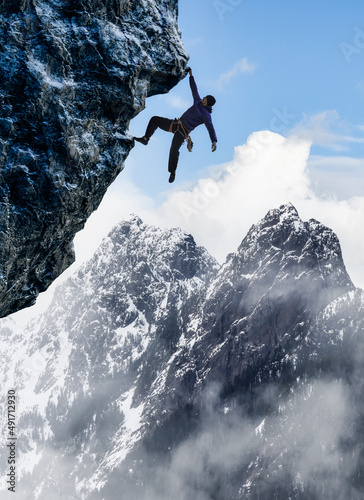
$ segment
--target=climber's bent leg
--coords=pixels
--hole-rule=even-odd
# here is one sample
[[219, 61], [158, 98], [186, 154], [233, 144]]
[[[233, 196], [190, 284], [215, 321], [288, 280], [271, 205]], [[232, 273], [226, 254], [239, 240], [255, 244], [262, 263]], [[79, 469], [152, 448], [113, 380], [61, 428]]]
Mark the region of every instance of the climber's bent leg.
[[145, 137], [148, 141], [150, 138], [158, 128], [168, 132], [173, 121], [173, 120], [166, 118], [158, 116], [154, 116], [150, 119], [145, 135]]

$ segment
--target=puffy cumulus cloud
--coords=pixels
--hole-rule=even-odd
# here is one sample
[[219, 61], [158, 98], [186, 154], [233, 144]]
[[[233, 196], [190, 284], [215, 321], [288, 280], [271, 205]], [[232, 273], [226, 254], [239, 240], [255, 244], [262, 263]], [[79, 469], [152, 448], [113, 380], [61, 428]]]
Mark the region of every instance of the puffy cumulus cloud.
[[[77, 234], [75, 239], [76, 263], [56, 281], [55, 286], [69, 275], [86, 260], [91, 257], [103, 239], [118, 222], [134, 213], [138, 214], [145, 222], [168, 228], [178, 226], [193, 235], [198, 244], [205, 246], [214, 257], [223, 262], [229, 252], [235, 251], [251, 226], [264, 216], [268, 210], [289, 202], [293, 203], [304, 220], [315, 218], [334, 230], [340, 238], [345, 264], [356, 286], [364, 287], [364, 235], [362, 229], [364, 225], [364, 195], [339, 200], [335, 197], [314, 193], [311, 170], [320, 168], [332, 180], [332, 171], [339, 169], [338, 158], [310, 157], [311, 142], [306, 138], [291, 136], [287, 138], [269, 131], [260, 131], [252, 134], [244, 145], [237, 146], [230, 162], [210, 168], [205, 176], [187, 188], [178, 188], [167, 193], [163, 204], [146, 195], [129, 179], [128, 168], [124, 171], [109, 189], [98, 210], [91, 215], [83, 231]], [[359, 177], [360, 161], [342, 158], [342, 164], [353, 168]], [[37, 302], [43, 310], [51, 299], [51, 293], [42, 293]], [[339, 185], [345, 177], [345, 171], [341, 170], [338, 180]], [[29, 318], [30, 310], [16, 314]], [[35, 306], [30, 309], [37, 315]]]
[[[311, 142], [306, 138], [292, 135], [286, 138], [270, 131], [254, 132], [248, 139], [246, 144], [235, 148], [235, 152], [231, 162], [214, 168], [189, 189], [179, 189], [170, 193], [164, 203], [148, 216], [151, 222], [168, 227], [177, 225], [192, 234], [198, 243], [206, 247], [219, 261], [223, 262], [227, 254], [235, 250], [251, 226], [264, 216], [269, 209], [291, 202], [297, 209], [304, 220], [315, 218], [335, 231], [341, 242], [345, 264], [355, 284], [364, 288], [364, 236], [362, 229], [364, 222], [364, 195], [339, 200], [333, 195], [329, 196], [315, 193], [308, 166]], [[329, 170], [330, 158], [321, 158], [321, 163]], [[338, 162], [334, 158], [333, 165]]]
[[278, 459], [283, 465], [290, 467], [296, 479], [303, 487], [313, 481], [322, 483], [325, 477], [331, 481], [341, 469], [342, 474], [341, 481], [345, 479], [343, 468], [345, 455], [340, 448], [340, 442], [353, 434], [354, 412], [351, 405], [349, 388], [340, 382], [332, 381], [318, 380], [302, 386], [291, 398], [281, 404], [278, 418], [274, 417], [264, 421], [262, 433], [268, 434], [270, 440], [281, 446], [288, 455], [295, 454], [294, 462], [284, 464], [284, 460]]
[[232, 161], [214, 170], [211, 176], [200, 180], [191, 189], [175, 191], [171, 193], [165, 203], [157, 210], [161, 219], [168, 220], [168, 224], [177, 225], [192, 233], [198, 241], [209, 249], [221, 262], [229, 251], [234, 251], [252, 224], [256, 223], [270, 209], [287, 202], [314, 196], [310, 189], [309, 180], [306, 171], [306, 166], [311, 144], [306, 140], [295, 138], [286, 139], [280, 135], [267, 131], [252, 134], [245, 145], [236, 147]]
[[[218, 385], [208, 386], [202, 394], [199, 425], [190, 435], [162, 457], [143, 448], [139, 452], [138, 460], [133, 461], [134, 465], [138, 464], [135, 476], [118, 475], [115, 483], [111, 473], [107, 479], [111, 479], [107, 491], [89, 493], [86, 488], [96, 486], [90, 479], [99, 465], [90, 457], [84, 456], [81, 464], [78, 456], [64, 456], [54, 448], [40, 446], [38, 452], [42, 451], [42, 456], [32, 469], [32, 475], [22, 477], [17, 486], [17, 499], [29, 500], [29, 492], [37, 491], [37, 498], [51, 500], [62, 498], [114, 498], [146, 500], [203, 500], [237, 498], [258, 498], [259, 491], [263, 498], [275, 498], [278, 487], [282, 495], [276, 498], [288, 498], [293, 484], [300, 492], [311, 493], [313, 498], [356, 498], [354, 488], [349, 480], [356, 467], [357, 451], [355, 446], [343, 446], [354, 433], [353, 427], [357, 416], [352, 405], [350, 388], [338, 381], [313, 380], [307, 383], [298, 383], [286, 398], [281, 394], [282, 388], [277, 384], [254, 389], [254, 399], [263, 412], [247, 415], [234, 399], [225, 401], [222, 409], [219, 397], [220, 389]], [[121, 423], [115, 418], [108, 423], [115, 427]], [[129, 468], [128, 475], [135, 473]]]

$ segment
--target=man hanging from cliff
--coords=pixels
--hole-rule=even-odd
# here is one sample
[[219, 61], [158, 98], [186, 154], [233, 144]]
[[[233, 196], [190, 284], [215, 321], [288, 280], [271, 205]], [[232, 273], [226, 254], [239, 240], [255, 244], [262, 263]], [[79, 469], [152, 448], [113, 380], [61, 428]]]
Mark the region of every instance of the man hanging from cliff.
[[169, 182], [171, 183], [175, 180], [175, 176], [179, 155], [179, 150], [184, 141], [187, 140], [187, 148], [191, 152], [193, 144], [189, 135], [191, 131], [201, 124], [205, 124], [210, 136], [212, 144], [212, 152], [216, 151], [217, 138], [211, 118], [212, 108], [216, 101], [213, 96], [208, 95], [202, 99], [198, 92], [196, 83], [190, 68], [189, 71], [189, 80], [194, 102], [193, 106], [188, 109], [179, 119], [172, 119], [156, 116], [151, 118], [144, 136], [138, 138], [134, 136], [134, 140], [144, 145], [148, 144], [150, 138], [158, 127], [165, 131], [172, 132], [174, 135], [170, 149], [168, 170], [170, 173]]

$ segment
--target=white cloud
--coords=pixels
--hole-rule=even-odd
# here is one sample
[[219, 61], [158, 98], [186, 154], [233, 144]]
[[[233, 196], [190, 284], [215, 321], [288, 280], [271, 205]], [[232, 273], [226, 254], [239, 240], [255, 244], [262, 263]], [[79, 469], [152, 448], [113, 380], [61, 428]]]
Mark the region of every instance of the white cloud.
[[267, 131], [252, 134], [245, 145], [236, 147], [233, 160], [220, 168], [220, 172], [215, 172], [214, 177], [200, 179], [194, 187], [188, 190], [172, 192], [165, 203], [158, 210], [161, 219], [167, 220], [171, 224], [178, 225], [195, 235], [196, 239], [210, 250], [222, 262], [227, 253], [235, 250], [251, 225], [258, 221], [271, 208], [296, 199], [304, 199], [308, 196], [313, 196], [310, 190], [308, 177], [305, 172], [310, 146], [308, 141], [295, 138], [287, 139], [277, 134]]
[[309, 176], [317, 194], [329, 196], [333, 193], [340, 200], [347, 199], [356, 196], [360, 196], [363, 194], [364, 172], [364, 159], [341, 156], [330, 156], [311, 155], [308, 162]]
[[[122, 172], [115, 183], [110, 187], [99, 208], [89, 219], [84, 230], [76, 236], [75, 243], [77, 260], [76, 267], [91, 256], [103, 238], [120, 220], [135, 212], [146, 222], [165, 227], [180, 227], [193, 235], [198, 244], [205, 246], [220, 262], [224, 261], [227, 254], [236, 250], [249, 229], [270, 209], [289, 202], [293, 203], [304, 220], [315, 218], [334, 230], [340, 239], [344, 260], [350, 275], [356, 285], [364, 288], [364, 196], [350, 196], [354, 189], [355, 179], [350, 186], [350, 178], [357, 179], [357, 194], [364, 178], [359, 176], [363, 171], [363, 160], [343, 157], [330, 157], [310, 156], [310, 140], [295, 136], [285, 137], [269, 131], [260, 131], [252, 134], [244, 145], [236, 146], [232, 161], [211, 169], [205, 178], [200, 178], [196, 183], [185, 189], [170, 190], [162, 204], [143, 194], [128, 178], [128, 171]], [[318, 191], [314, 189], [319, 177], [322, 189]], [[342, 193], [339, 198], [334, 192]]]
[[[315, 218], [335, 231], [340, 240], [345, 264], [355, 285], [364, 287], [364, 196], [355, 196], [339, 199], [333, 194], [323, 194], [314, 190], [312, 169], [327, 171], [327, 177], [323, 176], [322, 180], [329, 179], [335, 171], [340, 172], [337, 181], [340, 188], [346, 172], [340, 166], [341, 159], [343, 167], [350, 168], [358, 176], [361, 169], [362, 160], [345, 158], [310, 156], [310, 140], [295, 136], [285, 137], [269, 131], [254, 132], [248, 139], [246, 144], [236, 147], [233, 158], [230, 162], [210, 169], [209, 174], [187, 189], [170, 190], [164, 203], [159, 204], [141, 192], [128, 178], [128, 170], [124, 171], [109, 189], [99, 208], [89, 219], [84, 229], [75, 237], [76, 262], [55, 284], [64, 279], [87, 259], [91, 257], [101, 241], [118, 222], [133, 213], [138, 214], [145, 222], [164, 227], [180, 227], [193, 235], [197, 243], [205, 247], [222, 263], [229, 252], [235, 251], [252, 225], [265, 215], [268, 210], [289, 202], [293, 203], [303, 220]], [[40, 310], [44, 309], [50, 300], [48, 292], [42, 294], [38, 300]], [[37, 314], [37, 308], [33, 307], [17, 314], [26, 317]], [[329, 186], [333, 192], [336, 185]]]
[[364, 287], [364, 235], [362, 229], [364, 225], [364, 197], [352, 197], [339, 201], [335, 196], [319, 195], [314, 192], [309, 173], [308, 164], [311, 143], [306, 139], [293, 136], [288, 138], [268, 131], [252, 133], [245, 145], [236, 147], [234, 156], [231, 162], [221, 166], [220, 172], [215, 169], [214, 175], [201, 179], [190, 189], [171, 192], [163, 205], [157, 208], [152, 218], [154, 223], [169, 226], [179, 226], [193, 235], [198, 243], [206, 247], [219, 261], [223, 261], [228, 253], [235, 250], [251, 226], [259, 220], [271, 208], [290, 202], [294, 204], [304, 220], [315, 218], [335, 231], [340, 239], [345, 263], [352, 278], [357, 286]]
[[225, 87], [235, 77], [243, 73], [248, 72], [254, 72], [256, 68], [256, 65], [249, 63], [246, 57], [244, 57], [234, 64], [234, 66], [228, 71], [220, 75], [220, 76], [217, 82], [217, 87], [221, 89]]
[[341, 151], [346, 149], [349, 144], [358, 143], [364, 144], [364, 137], [354, 137], [352, 129], [347, 123], [340, 119], [336, 110], [327, 110], [325, 111], [308, 116], [304, 116], [303, 120], [292, 129], [290, 134], [304, 138], [316, 145], [324, 146], [336, 151]]

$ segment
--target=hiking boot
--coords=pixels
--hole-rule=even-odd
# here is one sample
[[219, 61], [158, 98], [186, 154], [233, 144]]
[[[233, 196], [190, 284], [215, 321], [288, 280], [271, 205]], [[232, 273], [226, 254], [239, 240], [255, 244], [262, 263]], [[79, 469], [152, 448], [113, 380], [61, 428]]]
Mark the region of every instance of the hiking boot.
[[149, 141], [149, 139], [148, 139], [144, 136], [142, 137], [133, 137], [134, 140], [144, 145], [147, 145]]
[[169, 179], [169, 183], [173, 183], [175, 179], [175, 172], [171, 172], [170, 175]]

